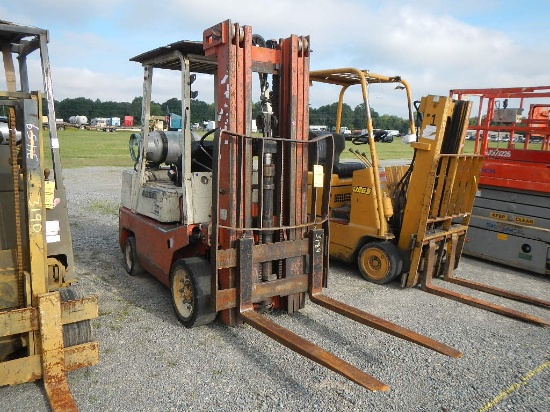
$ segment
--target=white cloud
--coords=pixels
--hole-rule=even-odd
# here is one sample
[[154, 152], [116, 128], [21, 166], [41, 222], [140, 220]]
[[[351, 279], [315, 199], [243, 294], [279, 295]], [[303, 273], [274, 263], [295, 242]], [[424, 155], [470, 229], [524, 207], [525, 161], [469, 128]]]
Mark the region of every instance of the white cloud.
[[[142, 93], [141, 67], [127, 59], [140, 53], [181, 39], [201, 40], [203, 30], [231, 16], [232, 21], [253, 26], [253, 32], [268, 38], [286, 37], [291, 34], [310, 35], [312, 49], [311, 68], [356, 67], [387, 75], [400, 75], [409, 82], [416, 99], [428, 94], [446, 95], [451, 88], [500, 87], [548, 84], [546, 69], [550, 60], [550, 50], [535, 40], [537, 33], [529, 34], [531, 22], [513, 21], [499, 27], [492, 19], [507, 4], [494, 0], [481, 3], [471, 0], [461, 2], [426, 0], [415, 1], [305, 0], [300, 1], [282, 0], [276, 2], [260, 0], [223, 1], [168, 0], [159, 5], [143, 1], [105, 0], [76, 4], [70, 0], [14, 2], [10, 7], [0, 6], [0, 14], [8, 20], [49, 29], [51, 34], [50, 53], [56, 99], [83, 96], [93, 99], [127, 101]], [[398, 95], [393, 93], [372, 99], [371, 104], [380, 113], [405, 115]], [[159, 73], [155, 78], [159, 99], [178, 96], [172, 77]], [[195, 84], [202, 100], [213, 101], [204, 78]], [[330, 103], [332, 93], [319, 98], [312, 92], [312, 107]], [[352, 104], [360, 103], [358, 96]]]

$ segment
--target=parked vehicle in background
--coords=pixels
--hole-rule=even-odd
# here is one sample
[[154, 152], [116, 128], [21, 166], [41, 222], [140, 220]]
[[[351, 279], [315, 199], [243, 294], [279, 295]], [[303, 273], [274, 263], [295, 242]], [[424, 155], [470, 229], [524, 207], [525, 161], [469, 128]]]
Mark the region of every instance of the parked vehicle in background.
[[120, 127], [121, 125], [121, 121], [120, 117], [109, 117], [111, 118], [107, 118], [107, 126], [116, 127]]
[[309, 131], [313, 132], [320, 131], [328, 131], [328, 127], [325, 125], [310, 125], [309, 127]]
[[[66, 125], [66, 123], [63, 119], [59, 118], [56, 118], [56, 129], [59, 130], [64, 130]], [[49, 121], [48, 116], [42, 116], [42, 126], [44, 130], [50, 129], [49, 128]]]
[[88, 119], [86, 116], [80, 115], [75, 115], [77, 116], [73, 116], [69, 117], [69, 123], [70, 125], [78, 127], [82, 129], [87, 125], [88, 125]]
[[95, 118], [91, 119], [90, 123], [90, 127], [93, 128], [102, 128], [107, 126], [107, 118], [99, 117], [97, 118]]
[[123, 126], [126, 127], [134, 127], [134, 116], [131, 116], [127, 115], [129, 116], [124, 116], [123, 122]]

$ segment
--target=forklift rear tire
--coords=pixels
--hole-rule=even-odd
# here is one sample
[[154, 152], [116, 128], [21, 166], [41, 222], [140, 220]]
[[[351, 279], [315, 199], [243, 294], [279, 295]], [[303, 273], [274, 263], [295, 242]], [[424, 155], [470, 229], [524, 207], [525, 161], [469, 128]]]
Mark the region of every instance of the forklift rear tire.
[[172, 267], [170, 277], [170, 282], [172, 301], [175, 312], [178, 319], [185, 327], [190, 328], [198, 326], [205, 325], [214, 321], [216, 314], [211, 308], [210, 298], [211, 292], [211, 279], [210, 264], [204, 259], [197, 257], [176, 260]]
[[126, 240], [124, 246], [124, 263], [125, 269], [130, 276], [134, 276], [143, 274], [145, 272], [139, 263], [137, 255], [136, 245], [136, 241], [134, 236], [129, 236]]
[[369, 281], [378, 284], [385, 284], [396, 278], [402, 272], [403, 261], [398, 249], [395, 245], [390, 242], [384, 241], [379, 242], [371, 242], [364, 245], [360, 250], [358, 254], [358, 265], [362, 276]]

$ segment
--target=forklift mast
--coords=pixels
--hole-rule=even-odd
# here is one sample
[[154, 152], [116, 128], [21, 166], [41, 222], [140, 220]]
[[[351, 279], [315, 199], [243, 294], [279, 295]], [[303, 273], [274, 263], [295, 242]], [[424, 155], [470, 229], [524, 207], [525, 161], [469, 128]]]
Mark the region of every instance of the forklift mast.
[[[269, 48], [258, 35], [253, 36], [251, 27], [222, 23], [204, 32], [203, 42], [206, 56], [217, 59], [217, 79], [216, 96], [218, 109], [218, 127], [223, 131], [219, 134], [214, 172], [213, 209], [218, 212], [213, 214], [212, 244], [219, 246], [212, 249], [212, 264], [219, 266], [224, 252], [255, 236], [261, 244], [277, 244], [290, 251], [292, 247], [299, 247], [312, 227], [326, 225], [326, 219], [320, 222], [308, 221], [306, 198], [307, 188], [307, 161], [308, 127], [308, 105], [309, 37], [292, 36], [278, 42], [269, 41]], [[296, 256], [263, 264], [250, 273], [240, 267], [241, 289], [244, 281], [243, 276], [255, 273], [264, 281], [284, 278], [290, 281], [306, 272], [305, 257], [296, 249]], [[264, 83], [268, 75], [272, 77], [272, 90], [265, 102], [274, 109], [272, 113], [264, 111], [259, 119], [263, 127], [263, 136], [257, 139], [240, 137], [236, 135], [250, 136], [253, 72], [258, 72]], [[213, 287], [223, 290], [234, 287], [236, 280], [236, 268], [216, 268], [215, 273], [218, 281], [212, 282]], [[276, 304], [291, 313], [304, 307], [304, 293], [292, 293]], [[234, 324], [235, 311], [224, 311], [221, 315], [225, 323]], [[257, 163], [257, 190], [252, 180], [254, 163]], [[328, 262], [327, 248], [323, 247], [323, 261]]]

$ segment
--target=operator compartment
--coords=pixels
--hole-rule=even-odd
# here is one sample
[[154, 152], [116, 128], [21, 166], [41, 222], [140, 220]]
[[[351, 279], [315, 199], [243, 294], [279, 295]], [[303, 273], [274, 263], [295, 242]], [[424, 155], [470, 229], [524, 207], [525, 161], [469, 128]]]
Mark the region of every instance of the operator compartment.
[[[197, 92], [190, 89], [198, 75], [214, 74], [217, 64], [203, 55], [202, 42], [180, 41], [169, 45], [149, 51], [131, 59], [142, 64], [146, 73], [144, 82], [143, 109], [141, 132], [132, 134], [129, 141], [129, 149], [131, 157], [135, 164], [134, 168], [123, 172], [122, 181], [121, 206], [138, 214], [164, 224], [199, 224], [211, 220], [212, 188], [212, 129], [201, 137], [191, 129], [190, 114], [191, 99], [197, 97]], [[177, 86], [173, 89], [181, 94], [181, 109], [164, 117], [152, 115], [152, 73], [154, 69], [165, 69], [179, 72], [181, 76], [181, 83], [184, 87]]]

